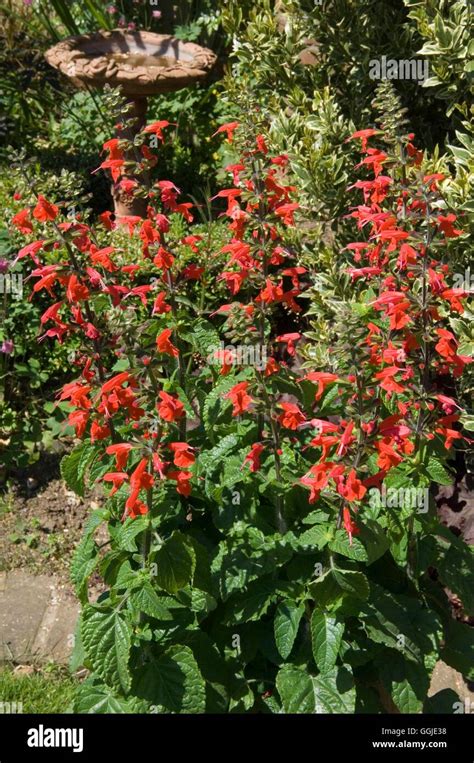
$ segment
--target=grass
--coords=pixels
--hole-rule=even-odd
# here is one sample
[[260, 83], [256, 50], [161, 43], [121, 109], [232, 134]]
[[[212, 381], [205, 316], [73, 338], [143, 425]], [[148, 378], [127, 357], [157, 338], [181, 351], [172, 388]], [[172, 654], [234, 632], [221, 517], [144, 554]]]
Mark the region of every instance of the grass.
[[70, 676], [66, 668], [55, 665], [48, 665], [29, 675], [16, 675], [11, 667], [7, 667], [0, 671], [0, 713], [17, 712], [40, 714], [60, 714], [68, 711], [71, 705], [73, 694], [78, 682]]

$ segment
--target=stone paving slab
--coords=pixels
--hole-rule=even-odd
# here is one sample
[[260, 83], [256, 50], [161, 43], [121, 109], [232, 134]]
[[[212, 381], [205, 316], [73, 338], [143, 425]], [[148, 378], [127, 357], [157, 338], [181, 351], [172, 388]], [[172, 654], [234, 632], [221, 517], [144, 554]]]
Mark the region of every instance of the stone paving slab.
[[429, 697], [444, 689], [452, 689], [457, 693], [461, 700], [474, 708], [474, 692], [471, 691], [460, 673], [442, 661], [438, 661], [432, 674]]
[[79, 605], [71, 593], [59, 584], [56, 578], [45, 575], [32, 575], [22, 570], [14, 570], [0, 576], [0, 662], [28, 663], [53, 661], [57, 663], [66, 663], [73, 646], [73, 636], [79, 611]]

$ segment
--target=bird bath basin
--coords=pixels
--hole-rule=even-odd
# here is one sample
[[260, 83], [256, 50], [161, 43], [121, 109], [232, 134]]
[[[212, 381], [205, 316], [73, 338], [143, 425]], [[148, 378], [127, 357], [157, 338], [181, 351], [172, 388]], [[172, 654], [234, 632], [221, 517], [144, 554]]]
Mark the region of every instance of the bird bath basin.
[[[79, 88], [102, 88], [107, 84], [114, 88], [119, 87], [127, 100], [132, 102], [132, 113], [136, 119], [134, 129], [125, 133], [118, 133], [118, 137], [126, 137], [133, 140], [134, 135], [142, 129], [146, 121], [147, 97], [178, 90], [204, 80], [216, 62], [216, 56], [212, 51], [192, 43], [182, 41], [167, 35], [161, 35], [149, 32], [128, 32], [120, 30], [111, 30], [67, 38], [49, 49], [45, 55], [47, 62], [62, 72]], [[121, 216], [131, 214], [145, 216], [146, 210], [145, 202], [113, 188], [116, 215]]]

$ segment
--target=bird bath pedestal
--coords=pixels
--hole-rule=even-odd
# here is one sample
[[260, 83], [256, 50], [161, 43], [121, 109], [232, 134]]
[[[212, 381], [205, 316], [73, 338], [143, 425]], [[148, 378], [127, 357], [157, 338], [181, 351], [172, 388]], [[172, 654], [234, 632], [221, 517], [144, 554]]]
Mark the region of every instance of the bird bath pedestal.
[[[171, 36], [155, 34], [150, 32], [128, 32], [120, 30], [112, 30], [67, 38], [48, 50], [45, 55], [47, 62], [62, 72], [79, 88], [91, 87], [101, 89], [107, 84], [114, 88], [119, 87], [125, 98], [132, 104], [131, 115], [135, 117], [135, 125], [125, 133], [118, 132], [117, 136], [132, 139], [143, 128], [146, 118], [148, 96], [171, 92], [187, 87], [206, 78], [216, 61], [216, 56], [212, 51], [192, 43], [184, 42]], [[146, 200], [136, 199], [113, 186], [112, 190], [116, 216], [133, 215], [146, 216]]]

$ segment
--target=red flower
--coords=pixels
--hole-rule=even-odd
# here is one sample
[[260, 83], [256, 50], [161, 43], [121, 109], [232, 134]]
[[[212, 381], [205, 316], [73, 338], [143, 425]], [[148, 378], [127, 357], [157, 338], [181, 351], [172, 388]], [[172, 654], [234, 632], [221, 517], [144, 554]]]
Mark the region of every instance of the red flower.
[[171, 268], [174, 262], [174, 258], [172, 254], [168, 252], [161, 246], [158, 251], [153, 260], [153, 262], [159, 269], [167, 270]]
[[175, 471], [167, 473], [167, 478], [177, 481], [177, 492], [181, 495], [188, 497], [191, 492], [191, 486], [190, 481], [192, 477], [192, 473], [185, 471]]
[[71, 404], [85, 409], [90, 408], [91, 404], [90, 400], [87, 398], [92, 388], [77, 381], [64, 385], [59, 398], [62, 401], [67, 399], [71, 399]]
[[105, 228], [110, 231], [114, 229], [115, 228], [115, 224], [111, 219], [111, 217], [113, 213], [111, 211], [107, 210], [107, 211], [100, 214], [99, 217]]
[[146, 515], [148, 512], [148, 507], [142, 502], [137, 500], [134, 504], [128, 511], [129, 512], [125, 511], [124, 516], [122, 517], [122, 521], [126, 518], [127, 514], [132, 520], [142, 515]]
[[306, 421], [306, 419], [303, 413], [297, 405], [292, 403], [281, 403], [280, 406], [284, 412], [278, 418], [278, 419], [282, 426], [289, 429], [296, 430], [300, 425]]
[[352, 433], [354, 426], [354, 422], [350, 421], [345, 427], [344, 431], [341, 437], [337, 453], [338, 456], [343, 456], [347, 451], [349, 447], [355, 439]]
[[162, 419], [169, 422], [173, 422], [181, 418], [185, 415], [184, 404], [175, 396], [170, 395], [162, 390], [159, 394], [161, 401], [157, 406], [158, 413]]
[[311, 372], [303, 378], [312, 382], [316, 382], [318, 384], [318, 388], [315, 397], [318, 401], [323, 394], [326, 386], [337, 380], [338, 376], [335, 374], [324, 372]]
[[33, 227], [31, 221], [29, 217], [29, 209], [24, 209], [13, 216], [12, 220], [12, 224], [18, 228], [20, 232], [24, 234], [28, 234], [33, 231]]
[[249, 382], [241, 382], [234, 386], [224, 397], [232, 401], [233, 407], [232, 415], [235, 416], [242, 414], [249, 408], [253, 401], [253, 399], [248, 395], [247, 391], [249, 386]]
[[200, 267], [194, 263], [193, 263], [183, 268], [182, 275], [183, 279], [188, 280], [199, 280], [205, 271], [205, 267]]
[[227, 139], [229, 143], [232, 143], [234, 131], [239, 127], [240, 123], [235, 121], [221, 125], [218, 129], [213, 135], [212, 138], [221, 133], [226, 133]]
[[97, 421], [93, 421], [91, 425], [90, 438], [92, 443], [98, 440], [102, 440], [110, 436], [110, 427], [106, 424], [100, 425]]
[[275, 209], [276, 214], [280, 217], [285, 225], [289, 226], [294, 224], [294, 213], [299, 207], [299, 203], [288, 203], [281, 205]]
[[179, 353], [178, 348], [174, 346], [170, 340], [172, 333], [171, 329], [165, 329], [157, 336], [156, 340], [156, 344], [157, 348], [160, 353], [167, 354], [173, 357], [178, 357]]
[[75, 428], [76, 437], [81, 438], [83, 437], [86, 428], [89, 417], [89, 412], [82, 410], [77, 410], [70, 413], [68, 417], [68, 423]]
[[255, 443], [252, 447], [250, 451], [246, 456], [243, 463], [250, 462], [250, 472], [256, 472], [260, 469], [261, 465], [260, 460], [260, 456], [264, 449], [264, 445], [260, 443]]
[[157, 314], [163, 314], [171, 311], [171, 306], [166, 303], [166, 291], [161, 291], [157, 296], [154, 302], [152, 313], [152, 315]]
[[382, 172], [382, 165], [388, 158], [387, 154], [374, 148], [367, 149], [368, 156], [363, 159], [356, 167], [357, 168], [363, 165], [372, 165], [374, 173], [376, 177]]
[[462, 234], [464, 232], [460, 229], [455, 229], [454, 224], [456, 220], [456, 215], [452, 214], [445, 215], [438, 215], [437, 217], [439, 230], [443, 233], [447, 238], [456, 237]]
[[344, 527], [349, 536], [350, 545], [352, 545], [352, 537], [357, 535], [361, 532], [357, 526], [351, 518], [350, 511], [348, 507], [343, 507], [343, 521]]
[[379, 132], [375, 129], [371, 128], [367, 128], [355, 132], [350, 136], [346, 140], [346, 142], [356, 139], [361, 139], [361, 148], [364, 153], [367, 149], [367, 140]]
[[33, 215], [39, 222], [54, 221], [58, 215], [59, 209], [56, 205], [47, 201], [42, 195], [38, 195], [38, 202], [33, 212]]
[[186, 443], [182, 442], [174, 442], [169, 444], [170, 449], [173, 451], [174, 455], [173, 461], [176, 466], [186, 468], [192, 465], [195, 461], [195, 456], [193, 452], [194, 449]]
[[133, 446], [128, 443], [120, 443], [111, 445], [106, 448], [106, 455], [115, 455], [116, 461], [116, 468], [117, 472], [122, 472], [127, 463], [129, 453]]
[[380, 387], [389, 393], [403, 393], [406, 389], [398, 383], [394, 378], [396, 374], [401, 372], [402, 369], [395, 366], [390, 366], [375, 374], [375, 378], [381, 382]]
[[294, 356], [296, 351], [295, 343], [301, 339], [301, 334], [295, 332], [293, 333], [287, 333], [283, 335], [276, 337], [276, 342], [282, 342], [287, 343], [287, 351], [290, 356]]
[[89, 297], [89, 289], [83, 284], [79, 280], [75, 274], [74, 274], [69, 277], [67, 284], [66, 296], [69, 302], [73, 303], [85, 300]]
[[257, 150], [265, 154], [269, 153], [268, 152], [268, 148], [267, 146], [263, 135], [260, 134], [256, 136], [256, 140]]
[[155, 135], [157, 139], [163, 141], [164, 138], [162, 130], [171, 125], [167, 120], [161, 120], [148, 125], [144, 128], [143, 132], [147, 133], [151, 133]]
[[312, 466], [308, 473], [301, 478], [300, 482], [304, 485], [310, 487], [310, 492], [309, 503], [312, 504], [318, 500], [321, 490], [326, 487], [330, 479], [329, 472], [331, 468], [331, 464], [327, 463], [319, 463]]
[[125, 382], [131, 382], [133, 378], [128, 372], [122, 372], [113, 377], [103, 384], [101, 390], [101, 395], [105, 395], [113, 390], [118, 388], [122, 386]]
[[348, 502], [359, 501], [363, 498], [367, 491], [366, 487], [362, 483], [356, 476], [355, 470], [351, 469], [345, 483], [341, 482], [338, 486], [338, 491]]
[[154, 481], [153, 476], [146, 471], [146, 468], [148, 464], [148, 458], [143, 458], [136, 467], [130, 478], [131, 493], [126, 503], [126, 509], [131, 510], [137, 502], [138, 496], [142, 489], [149, 490], [153, 485]]
[[113, 487], [109, 495], [109, 497], [113, 496], [120, 488], [124, 482], [129, 479], [129, 475], [125, 472], [110, 472], [105, 474], [102, 479], [106, 482], [113, 482]]

